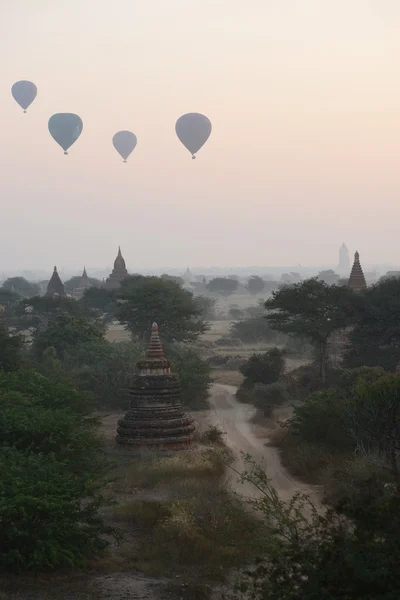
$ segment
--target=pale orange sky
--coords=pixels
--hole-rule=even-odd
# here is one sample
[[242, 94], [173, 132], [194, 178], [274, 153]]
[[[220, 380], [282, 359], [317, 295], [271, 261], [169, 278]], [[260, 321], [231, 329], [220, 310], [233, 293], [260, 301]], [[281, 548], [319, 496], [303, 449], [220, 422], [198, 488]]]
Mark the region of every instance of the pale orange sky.
[[[345, 240], [352, 252], [358, 248], [364, 263], [400, 262], [400, 4], [399, 0], [43, 0], [2, 0], [0, 7], [0, 110], [2, 143], [0, 147], [2, 219], [0, 242], [0, 269], [99, 266], [111, 263], [120, 243], [130, 269], [163, 266], [235, 265], [336, 264], [338, 247]], [[212, 135], [194, 162], [175, 136], [175, 120], [185, 112], [203, 112], [213, 123]], [[77, 112], [85, 122], [82, 135], [66, 156], [46, 131], [49, 117], [56, 112]], [[10, 94], [11, 85], [22, 78], [36, 82], [38, 97], [25, 116]], [[121, 128], [134, 131], [139, 144], [125, 165], [112, 147], [112, 135]]]

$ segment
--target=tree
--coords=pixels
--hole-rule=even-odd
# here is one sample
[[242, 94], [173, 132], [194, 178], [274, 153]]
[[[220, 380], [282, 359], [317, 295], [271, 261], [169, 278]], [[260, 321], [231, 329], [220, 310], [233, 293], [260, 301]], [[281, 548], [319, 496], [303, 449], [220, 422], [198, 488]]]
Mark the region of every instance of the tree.
[[344, 363], [346, 367], [351, 368], [363, 366], [380, 366], [389, 371], [394, 371], [400, 359], [400, 278], [389, 278], [367, 289], [362, 296], [364, 301], [358, 310], [355, 324], [348, 336], [348, 345], [344, 355]]
[[96, 490], [106, 470], [106, 463], [100, 451], [101, 441], [97, 434], [97, 420], [93, 419], [89, 395], [78, 391], [67, 382], [42, 376], [34, 371], [20, 370], [13, 372], [0, 372], [0, 435], [2, 442], [0, 449], [0, 569], [7, 571], [36, 571], [62, 566], [82, 566], [87, 552], [98, 554], [105, 546], [104, 535], [108, 530], [104, 527], [98, 514], [101, 499]]
[[256, 295], [260, 293], [264, 290], [265, 284], [264, 280], [261, 277], [257, 276], [251, 276], [248, 281], [247, 286], [248, 291], [253, 295]]
[[199, 308], [204, 319], [211, 320], [215, 317], [215, 313], [216, 299], [205, 296], [199, 295], [201, 296], [194, 296], [194, 302]]
[[318, 273], [317, 279], [322, 281], [328, 285], [337, 285], [340, 278], [338, 274], [337, 274], [331, 269], [327, 270], [324, 270]]
[[9, 326], [14, 327], [16, 332], [28, 331], [33, 334], [47, 327], [50, 320], [60, 315], [69, 315], [76, 318], [84, 316], [89, 318], [93, 321], [96, 321], [97, 314], [74, 299], [65, 297], [36, 296], [31, 298], [21, 300], [14, 308], [7, 321]]
[[271, 348], [268, 352], [261, 354], [253, 354], [245, 364], [241, 365], [240, 371], [245, 378], [243, 385], [248, 387], [258, 383], [267, 384], [275, 383], [284, 374], [285, 364], [284, 353], [277, 348]]
[[92, 287], [84, 291], [83, 297], [79, 300], [78, 304], [83, 307], [84, 311], [92, 311], [97, 314], [102, 319], [104, 323], [111, 323], [115, 318], [117, 307], [117, 290], [108, 290], [104, 288]]
[[161, 277], [164, 281], [172, 281], [180, 285], [183, 285], [185, 282], [183, 278], [178, 276], [175, 276], [167, 274], [162, 274]]
[[45, 350], [50, 347], [54, 348], [58, 358], [62, 360], [65, 356], [69, 349], [79, 346], [79, 345], [103, 339], [103, 332], [97, 327], [84, 318], [75, 318], [69, 315], [61, 315], [48, 322], [47, 328], [36, 333], [33, 341], [32, 350], [35, 356], [40, 360]]
[[117, 318], [122, 323], [136, 336], [140, 339], [147, 340], [153, 322], [158, 322], [161, 336], [164, 341], [177, 341], [184, 342], [195, 341], [199, 335], [206, 331], [207, 327], [202, 318], [201, 310], [194, 300], [193, 295], [174, 282], [170, 281], [165, 281], [157, 277], [139, 277], [132, 285], [121, 288], [119, 293], [120, 303], [117, 310]]
[[23, 297], [31, 297], [39, 294], [40, 290], [39, 285], [28, 281], [23, 277], [13, 277], [8, 279], [3, 283], [2, 287], [7, 290], [13, 291]]
[[180, 383], [182, 401], [187, 408], [191, 410], [202, 410], [208, 407], [207, 398], [209, 394], [209, 388], [211, 384], [211, 369], [208, 363], [201, 359], [201, 358], [193, 348], [188, 348], [182, 345], [176, 345], [166, 347], [167, 356], [173, 361], [173, 369], [178, 374]]
[[389, 470], [392, 475], [399, 494], [400, 494], [400, 377], [396, 375], [387, 375], [370, 384], [360, 381], [356, 387], [348, 412], [349, 430], [357, 444], [358, 450], [369, 460], [380, 467]]
[[355, 318], [359, 297], [346, 287], [330, 286], [323, 282], [316, 279], [310, 279], [292, 286], [283, 286], [280, 290], [273, 292], [272, 297], [265, 302], [266, 309], [270, 311], [266, 318], [271, 327], [280, 331], [299, 338], [308, 339], [315, 349], [317, 353], [321, 381], [325, 383], [328, 364], [328, 343], [333, 333], [351, 324]]
[[234, 279], [231, 279], [220, 277], [211, 280], [206, 286], [209, 292], [214, 293], [227, 297], [232, 294], [237, 290], [238, 286], [238, 281]]
[[0, 324], [0, 369], [4, 371], [11, 371], [16, 370], [21, 366], [22, 362], [21, 354], [24, 342], [23, 338], [19, 336], [13, 336]]
[[276, 343], [279, 336], [278, 332], [272, 329], [270, 325], [263, 316], [258, 316], [256, 317], [252, 317], [234, 322], [231, 326], [230, 332], [232, 337], [240, 339], [243, 343], [256, 343], [260, 342], [267, 343]]
[[[78, 276], [74, 276], [68, 280], [64, 282], [64, 287], [66, 295], [67, 294], [72, 294], [77, 287], [79, 287], [80, 284], [82, 280], [82, 276], [80, 275]], [[99, 279], [93, 278], [89, 278], [89, 282], [91, 286], [95, 287], [99, 287], [103, 284], [102, 283]]]

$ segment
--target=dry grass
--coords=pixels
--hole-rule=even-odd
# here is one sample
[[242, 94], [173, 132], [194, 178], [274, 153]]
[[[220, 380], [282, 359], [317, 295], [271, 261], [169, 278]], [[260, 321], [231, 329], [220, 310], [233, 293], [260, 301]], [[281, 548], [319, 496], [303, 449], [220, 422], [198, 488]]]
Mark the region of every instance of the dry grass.
[[216, 369], [212, 371], [211, 377], [212, 375], [212, 380], [216, 383], [235, 386], [238, 387], [242, 384], [243, 380], [243, 376], [240, 372], [231, 370], [220, 370]]

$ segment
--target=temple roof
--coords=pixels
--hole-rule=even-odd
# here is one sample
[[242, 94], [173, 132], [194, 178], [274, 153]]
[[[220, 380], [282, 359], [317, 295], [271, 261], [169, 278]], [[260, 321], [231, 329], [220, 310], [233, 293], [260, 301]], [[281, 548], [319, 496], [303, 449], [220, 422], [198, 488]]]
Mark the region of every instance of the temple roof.
[[114, 270], [119, 271], [126, 271], [126, 266], [125, 261], [122, 255], [120, 247], [119, 247], [117, 256], [114, 262]]
[[354, 257], [354, 261], [348, 282], [348, 287], [354, 291], [361, 291], [366, 290], [367, 286], [365, 278], [360, 262], [359, 258], [359, 254], [356, 250]]
[[46, 295], [47, 295], [51, 296], [56, 294], [59, 295], [65, 295], [64, 285], [63, 284], [58, 274], [56, 265], [55, 267], [54, 265], [54, 270], [52, 275], [48, 283]]
[[82, 275], [82, 281], [86, 281], [90, 279], [89, 278], [86, 271], [86, 268], [84, 267]]

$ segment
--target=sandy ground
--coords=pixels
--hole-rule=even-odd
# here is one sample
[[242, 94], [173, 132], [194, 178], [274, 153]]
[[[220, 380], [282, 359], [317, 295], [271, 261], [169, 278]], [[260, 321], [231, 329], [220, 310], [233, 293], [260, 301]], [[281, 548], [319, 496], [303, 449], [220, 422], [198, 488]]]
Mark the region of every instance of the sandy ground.
[[[315, 497], [316, 490], [290, 476], [282, 466], [277, 449], [266, 445], [268, 441], [268, 430], [262, 437], [262, 428], [252, 425], [249, 420], [255, 415], [255, 407], [238, 402], [235, 397], [236, 387], [222, 384], [213, 384], [209, 401], [211, 408], [207, 415], [209, 424], [219, 425], [226, 434], [225, 442], [233, 451], [237, 457], [234, 466], [237, 471], [241, 472], [246, 469], [245, 461], [241, 458], [241, 453], [249, 454], [256, 463], [265, 469], [273, 485], [283, 500], [289, 500], [295, 492], [300, 491]], [[257, 497], [257, 492], [251, 484], [238, 482], [238, 476], [233, 472], [230, 478], [230, 483], [234, 490], [247, 497]]]

